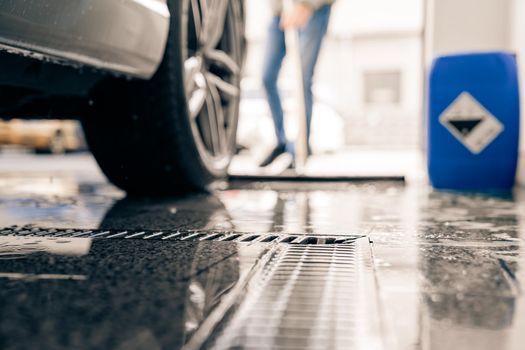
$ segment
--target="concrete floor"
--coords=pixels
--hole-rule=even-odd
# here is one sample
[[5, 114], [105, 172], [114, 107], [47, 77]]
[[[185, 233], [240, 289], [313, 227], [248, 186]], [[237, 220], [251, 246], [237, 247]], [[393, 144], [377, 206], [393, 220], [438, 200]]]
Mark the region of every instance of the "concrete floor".
[[[424, 182], [394, 183], [337, 184], [279, 183], [232, 183], [230, 188], [213, 194], [158, 200], [127, 199], [122, 192], [107, 183], [89, 156], [37, 157], [30, 155], [9, 155], [0, 157], [0, 227], [16, 225], [49, 228], [140, 230], [193, 230], [205, 232], [229, 232], [321, 235], [366, 237], [371, 241], [372, 268], [363, 272], [374, 280], [365, 294], [378, 299], [381, 332], [373, 334], [381, 340], [372, 348], [395, 349], [522, 349], [525, 341], [525, 303], [521, 286], [525, 279], [525, 190], [519, 189], [507, 197], [496, 197], [434, 192]], [[361, 346], [349, 347], [366, 349], [368, 333], [362, 332]], [[17, 272], [4, 270], [9, 266], [0, 258], [0, 273]], [[151, 344], [149, 332], [137, 346]], [[7, 321], [4, 314], [0, 329], [5, 334]], [[8, 345], [15, 349], [16, 339]], [[10, 275], [0, 275], [0, 280], [5, 279]]]

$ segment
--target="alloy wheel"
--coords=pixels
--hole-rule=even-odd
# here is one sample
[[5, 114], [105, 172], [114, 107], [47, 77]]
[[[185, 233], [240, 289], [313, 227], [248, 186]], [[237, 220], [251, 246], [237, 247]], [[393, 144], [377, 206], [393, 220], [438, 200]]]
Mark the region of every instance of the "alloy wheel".
[[182, 33], [183, 46], [186, 50], [184, 56], [184, 85], [188, 106], [190, 122], [194, 139], [203, 163], [213, 173], [220, 173], [226, 168], [231, 159], [235, 143], [240, 93], [241, 58], [239, 16], [241, 16], [238, 2], [229, 0], [187, 0], [184, 4], [183, 12]]

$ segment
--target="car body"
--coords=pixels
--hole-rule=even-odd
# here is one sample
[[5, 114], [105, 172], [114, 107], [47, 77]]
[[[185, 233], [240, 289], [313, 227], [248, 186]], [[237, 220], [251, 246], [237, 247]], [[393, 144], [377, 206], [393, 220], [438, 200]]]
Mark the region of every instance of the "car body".
[[3, 49], [44, 60], [52, 60], [66, 64], [88, 66], [141, 78], [150, 78], [158, 67], [162, 59], [169, 29], [169, 20], [170, 14], [165, 0], [134, 0], [118, 1], [96, 0], [80, 0], [72, 1], [56, 0], [34, 1], [6, 0], [0, 2], [0, 42]]
[[195, 1], [191, 0], [37, 0], [2, 0], [0, 4], [0, 119], [21, 118], [80, 119], [92, 152], [109, 180], [128, 192], [148, 194], [164, 194], [208, 190], [225, 176], [234, 151], [240, 96], [240, 77], [244, 51], [244, 17], [242, 0]]

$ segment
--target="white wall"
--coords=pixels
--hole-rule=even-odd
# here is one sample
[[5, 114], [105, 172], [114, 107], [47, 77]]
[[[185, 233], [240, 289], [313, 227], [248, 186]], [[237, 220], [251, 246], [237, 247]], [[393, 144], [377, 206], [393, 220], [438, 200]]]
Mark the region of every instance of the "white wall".
[[512, 1], [523, 2], [523, 0], [427, 0], [426, 39], [426, 47], [427, 57], [429, 61], [436, 55], [458, 52], [474, 51], [507, 50], [512, 49]]
[[423, 22], [423, 7], [424, 1], [420, 0], [337, 0], [335, 10], [332, 15], [331, 22], [331, 34], [341, 38], [349, 38], [353, 36], [366, 35], [381, 33], [404, 32], [412, 32], [421, 30]]
[[516, 52], [517, 55], [520, 78], [521, 120], [520, 156], [518, 175], [518, 180], [521, 185], [525, 184], [525, 102], [525, 1], [521, 0], [513, 0], [510, 9], [512, 16], [509, 22], [511, 23], [512, 27], [510, 38], [512, 50]]

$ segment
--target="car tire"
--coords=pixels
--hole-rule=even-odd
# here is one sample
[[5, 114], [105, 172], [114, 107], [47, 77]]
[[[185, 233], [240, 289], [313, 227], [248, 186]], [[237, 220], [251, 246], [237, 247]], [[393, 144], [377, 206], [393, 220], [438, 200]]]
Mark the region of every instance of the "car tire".
[[163, 60], [156, 74], [148, 81], [129, 80], [122, 78], [108, 78], [93, 89], [86, 115], [81, 119], [88, 144], [101, 168], [111, 182], [131, 194], [148, 195], [167, 195], [206, 190], [225, 177], [234, 152], [239, 109], [241, 68], [243, 53], [243, 23], [242, 0], [233, 1], [225, 0], [207, 2], [192, 0], [168, 0], [171, 17], [170, 32]]

